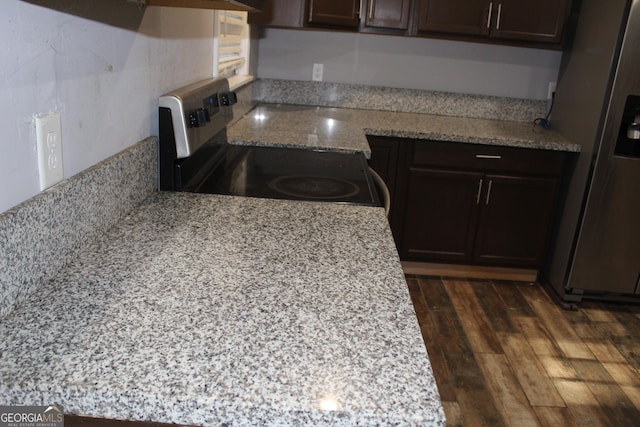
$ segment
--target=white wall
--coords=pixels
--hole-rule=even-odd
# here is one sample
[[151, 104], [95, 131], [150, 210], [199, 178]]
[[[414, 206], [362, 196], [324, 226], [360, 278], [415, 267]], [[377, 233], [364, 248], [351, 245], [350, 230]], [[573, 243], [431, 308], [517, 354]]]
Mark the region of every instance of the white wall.
[[556, 81], [562, 52], [535, 49], [430, 39], [332, 32], [267, 29], [259, 42], [258, 77], [265, 78], [300, 80], [311, 80], [313, 63], [324, 63], [324, 80], [329, 82], [359, 84], [418, 89], [542, 100], [547, 99], [548, 83]]
[[[134, 3], [118, 0], [1, 0], [0, 5], [0, 158], [4, 161], [0, 171], [0, 213], [39, 193], [34, 119], [36, 115], [57, 111], [61, 113], [62, 125], [64, 176], [68, 178], [150, 135], [157, 135], [157, 99], [163, 92], [212, 75], [213, 12], [195, 9], [150, 7], [140, 12]], [[267, 29], [259, 43], [257, 76], [266, 78], [310, 80], [313, 61], [325, 63], [325, 81], [447, 91], [532, 99], [545, 99], [549, 81], [555, 81], [561, 56], [559, 52], [424, 39], [342, 33]], [[77, 8], [85, 13], [71, 14], [32, 4], [40, 2], [68, 9]]]
[[[157, 135], [157, 99], [162, 93], [188, 83], [212, 76], [212, 57], [213, 15], [211, 11], [153, 7], [140, 11], [135, 4], [122, 1], [102, 2], [105, 19], [89, 19], [43, 7], [20, 0], [1, 0], [0, 5], [0, 159], [0, 213], [39, 193], [34, 120], [35, 115], [57, 111], [61, 113], [64, 173], [65, 179], [151, 135]], [[101, 2], [84, 0], [84, 8], [99, 7]], [[73, 0], [65, 0], [50, 3], [73, 5]], [[137, 18], [133, 29], [126, 29]]]

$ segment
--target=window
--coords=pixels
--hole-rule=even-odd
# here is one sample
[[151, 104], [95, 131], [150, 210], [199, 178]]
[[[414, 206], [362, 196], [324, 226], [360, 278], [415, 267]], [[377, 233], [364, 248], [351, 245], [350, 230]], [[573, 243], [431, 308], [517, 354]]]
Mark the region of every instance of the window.
[[250, 37], [249, 26], [247, 22], [247, 12], [218, 10], [215, 14], [214, 58], [215, 62], [214, 71], [214, 76], [219, 77], [227, 77], [230, 81], [230, 86], [234, 87], [246, 81], [251, 79], [249, 71], [249, 51]]

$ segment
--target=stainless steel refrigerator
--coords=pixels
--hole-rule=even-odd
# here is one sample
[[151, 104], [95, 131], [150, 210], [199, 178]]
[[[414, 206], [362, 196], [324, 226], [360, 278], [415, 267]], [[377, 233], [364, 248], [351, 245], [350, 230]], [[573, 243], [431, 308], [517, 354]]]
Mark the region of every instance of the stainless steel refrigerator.
[[582, 152], [574, 159], [567, 182], [566, 196], [547, 265], [542, 273], [542, 278], [566, 301], [579, 301], [585, 296], [619, 299], [640, 297], [640, 0], [582, 0], [578, 6], [576, 31], [570, 46], [564, 53], [550, 122], [552, 127], [574, 142], [582, 145]]

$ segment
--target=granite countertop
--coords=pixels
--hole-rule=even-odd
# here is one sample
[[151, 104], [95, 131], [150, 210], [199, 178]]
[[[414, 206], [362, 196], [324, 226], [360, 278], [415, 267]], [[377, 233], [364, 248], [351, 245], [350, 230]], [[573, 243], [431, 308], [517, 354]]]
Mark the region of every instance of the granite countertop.
[[4, 404], [17, 405], [34, 402], [61, 404], [67, 412], [90, 416], [199, 425], [444, 425], [445, 419], [438, 392], [383, 208], [183, 193], [156, 193], [96, 241], [0, 323], [0, 393]]
[[284, 146], [293, 148], [320, 149], [363, 152], [368, 159], [371, 153], [366, 137], [368, 135], [508, 146], [527, 148], [575, 152], [580, 152], [580, 146], [569, 141], [557, 132], [545, 129], [531, 123], [456, 117], [414, 113], [272, 104], [263, 104], [258, 106], [228, 129], [228, 138], [230, 143], [243, 145]]

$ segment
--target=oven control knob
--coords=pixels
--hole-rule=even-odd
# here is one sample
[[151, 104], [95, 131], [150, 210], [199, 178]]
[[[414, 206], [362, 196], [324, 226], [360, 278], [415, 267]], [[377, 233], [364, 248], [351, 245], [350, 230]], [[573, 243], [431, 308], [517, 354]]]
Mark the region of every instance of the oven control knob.
[[189, 114], [189, 123], [190, 127], [201, 127], [206, 125], [207, 119], [207, 115], [205, 110], [201, 108], [199, 109], [194, 111]]
[[233, 105], [237, 103], [237, 97], [235, 92], [228, 92], [226, 93], [221, 93], [220, 96], [220, 101], [221, 105], [225, 106], [229, 106]]

